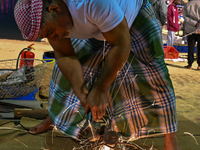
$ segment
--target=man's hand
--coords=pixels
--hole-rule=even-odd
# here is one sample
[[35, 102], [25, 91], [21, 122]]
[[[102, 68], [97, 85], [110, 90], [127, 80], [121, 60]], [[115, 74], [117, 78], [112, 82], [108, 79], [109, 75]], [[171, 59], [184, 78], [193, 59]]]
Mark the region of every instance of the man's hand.
[[88, 113], [90, 108], [90, 110], [91, 110], [94, 121], [98, 122], [98, 120], [102, 118], [105, 114], [106, 112], [106, 108], [107, 108], [109, 104], [108, 93], [96, 88], [93, 88], [88, 95], [87, 99], [87, 103], [85, 109], [85, 113]]
[[200, 34], [200, 29], [197, 29], [196, 32], [196, 34]]
[[[86, 107], [87, 101], [88, 91], [85, 85], [82, 85], [84, 86], [80, 89], [82, 90], [79, 90], [78, 89], [76, 94], [79, 99], [82, 106], [84, 109]], [[78, 91], [79, 91], [81, 92], [79, 93]]]
[[200, 27], [199, 23], [200, 25], [199, 21], [195, 26], [197, 29], [196, 30], [196, 34], [200, 34]]

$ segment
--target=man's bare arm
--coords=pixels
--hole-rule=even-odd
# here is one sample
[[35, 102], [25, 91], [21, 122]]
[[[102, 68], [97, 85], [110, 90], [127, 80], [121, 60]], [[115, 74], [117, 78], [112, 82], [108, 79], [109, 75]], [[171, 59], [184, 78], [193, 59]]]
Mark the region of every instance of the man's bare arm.
[[122, 22], [116, 27], [110, 31], [103, 34], [106, 39], [110, 44], [112, 47], [105, 59], [104, 65], [100, 74], [92, 89], [88, 95], [87, 100], [87, 104], [85, 113], [87, 113], [89, 109], [91, 110], [94, 120], [97, 121], [105, 114], [105, 110], [108, 106], [113, 104], [107, 100], [109, 100], [108, 90], [110, 86], [116, 77], [118, 72], [119, 72], [128, 58], [130, 52], [131, 46], [130, 35], [129, 30], [126, 19], [124, 18]]
[[127, 60], [130, 53], [131, 45], [129, 29], [127, 23], [126, 19], [124, 18], [122, 22], [116, 27], [110, 31], [103, 34], [107, 41], [108, 42], [109, 42], [112, 47], [107, 56], [106, 57], [103, 69], [102, 70], [100, 76], [95, 84], [95, 86], [98, 86], [102, 88], [106, 91], [108, 90], [112, 82], [113, 82], [117, 75], [118, 71], [120, 71], [126, 61]]
[[82, 105], [85, 106], [85, 101], [87, 93], [88, 93], [86, 88], [84, 84], [84, 81], [82, 67], [78, 59], [77, 58], [73, 48], [71, 44], [71, 40], [67, 38], [63, 38], [55, 42], [51, 41], [49, 41], [54, 50], [55, 55], [57, 62], [59, 68], [67, 80], [68, 80], [72, 87], [76, 95], [80, 100]]

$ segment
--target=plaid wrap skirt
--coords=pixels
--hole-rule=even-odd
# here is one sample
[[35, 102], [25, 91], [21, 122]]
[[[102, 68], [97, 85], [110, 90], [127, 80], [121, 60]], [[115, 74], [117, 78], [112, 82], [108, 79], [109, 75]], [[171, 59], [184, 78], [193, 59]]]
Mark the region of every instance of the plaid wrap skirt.
[[[146, 0], [144, 0], [143, 4], [139, 13], [132, 25], [130, 30], [131, 40], [131, 52], [128, 59], [112, 84], [109, 91], [112, 96], [113, 105], [107, 109], [112, 119], [112, 124], [115, 130], [121, 133], [124, 137], [136, 139], [152, 135], [171, 133], [177, 131], [177, 124], [175, 100], [174, 92], [171, 80], [166, 65], [164, 61], [164, 57], [161, 33], [157, 21], [150, 3]], [[79, 100], [74, 93], [72, 88], [55, 63], [50, 83], [49, 100], [49, 114], [52, 120], [58, 129], [65, 134], [73, 138], [77, 138], [84, 124], [87, 122], [88, 116], [84, 114], [84, 109], [81, 105]], [[71, 39], [74, 48], [81, 65], [82, 63], [84, 77], [88, 87], [94, 83], [95, 79], [100, 73], [104, 60], [111, 47], [107, 42], [94, 39]]]

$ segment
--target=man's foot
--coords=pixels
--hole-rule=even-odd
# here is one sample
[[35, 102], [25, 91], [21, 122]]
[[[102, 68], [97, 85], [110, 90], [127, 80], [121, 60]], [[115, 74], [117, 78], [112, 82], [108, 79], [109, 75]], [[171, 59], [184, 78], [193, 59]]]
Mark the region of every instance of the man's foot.
[[28, 131], [32, 134], [38, 134], [46, 132], [49, 130], [52, 130], [54, 126], [52, 121], [51, 120], [49, 116], [44, 120], [44, 121], [34, 127], [33, 127]]
[[181, 150], [179, 146], [178, 145], [178, 144], [175, 132], [173, 133], [166, 134], [164, 135], [165, 141], [165, 143], [164, 150]]
[[188, 69], [192, 69], [192, 66], [188, 65], [187, 66], [183, 66]]
[[197, 70], [200, 70], [200, 66], [199, 67], [198, 65]]

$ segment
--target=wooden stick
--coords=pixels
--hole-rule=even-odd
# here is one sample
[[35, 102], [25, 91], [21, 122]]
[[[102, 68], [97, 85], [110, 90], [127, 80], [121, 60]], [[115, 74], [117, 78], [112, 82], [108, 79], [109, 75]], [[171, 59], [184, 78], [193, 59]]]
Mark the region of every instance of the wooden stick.
[[36, 108], [32, 109], [29, 109], [15, 108], [14, 113], [14, 118], [18, 118], [27, 117], [38, 119], [45, 119], [48, 115], [48, 110], [46, 109], [34, 109]]

